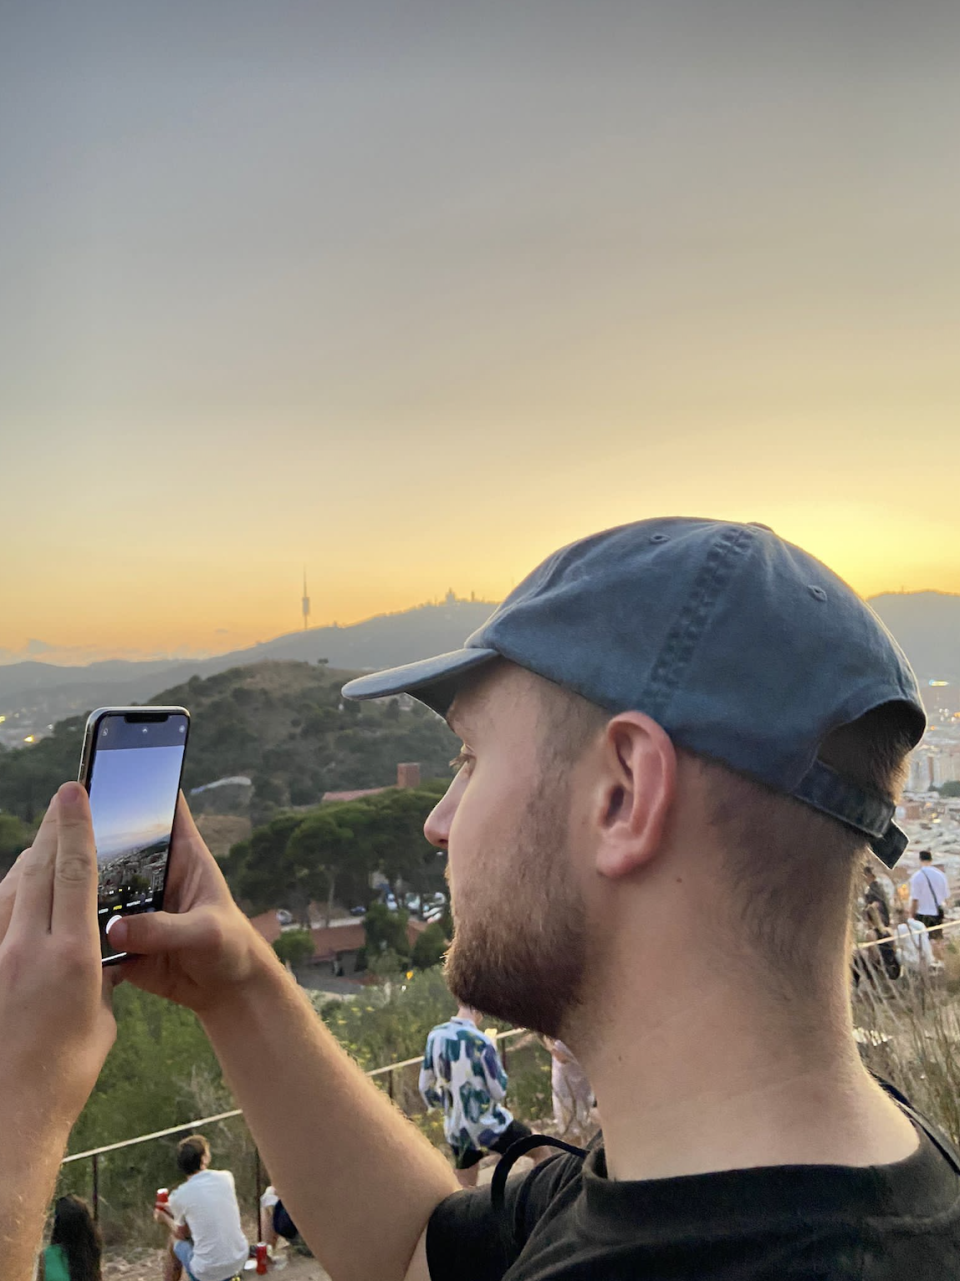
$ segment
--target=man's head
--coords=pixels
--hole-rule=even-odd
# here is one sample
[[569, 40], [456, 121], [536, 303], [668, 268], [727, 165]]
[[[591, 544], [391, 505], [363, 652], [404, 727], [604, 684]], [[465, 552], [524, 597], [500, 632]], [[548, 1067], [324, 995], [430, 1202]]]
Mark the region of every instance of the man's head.
[[180, 1141], [177, 1151], [177, 1162], [179, 1170], [188, 1178], [209, 1167], [211, 1153], [207, 1140], [202, 1135], [192, 1135]]
[[[687, 929], [717, 956], [731, 954], [779, 996], [818, 995], [842, 963], [853, 881], [858, 870], [868, 881], [864, 837], [795, 800], [676, 747], [660, 726], [639, 712], [611, 714], [505, 661], [466, 684], [450, 709], [450, 723], [464, 741], [463, 763], [453, 785], [425, 824], [428, 840], [447, 850], [456, 935], [447, 960], [449, 985], [458, 997], [486, 1011], [552, 1035], [561, 1035], [598, 976], [641, 948], [654, 916], [673, 915], [672, 934], [679, 948], [700, 945], [686, 938]], [[895, 720], [885, 727], [876, 715], [824, 742], [825, 758], [894, 799], [904, 744]]]
[[[609, 531], [559, 552], [526, 579], [460, 652], [350, 683], [347, 694], [367, 698], [406, 689], [446, 716], [464, 742], [464, 766], [426, 826], [429, 839], [448, 849], [456, 938], [448, 961], [451, 987], [462, 1000], [552, 1035], [561, 1034], [589, 985], [608, 979], [661, 981], [685, 956], [706, 948], [783, 998], [796, 996], [798, 970], [805, 993], [821, 989], [840, 975], [852, 883], [869, 847], [891, 866], [905, 843], [892, 821], [903, 757], [922, 732], [923, 716], [915, 681], [896, 645], [864, 604], [824, 566], [760, 527], [665, 519]], [[666, 919], [671, 949], [647, 955], [647, 940], [661, 937]]]
[[919, 852], [919, 861], [928, 864], [932, 863], [932, 853], [928, 850], [924, 850]]

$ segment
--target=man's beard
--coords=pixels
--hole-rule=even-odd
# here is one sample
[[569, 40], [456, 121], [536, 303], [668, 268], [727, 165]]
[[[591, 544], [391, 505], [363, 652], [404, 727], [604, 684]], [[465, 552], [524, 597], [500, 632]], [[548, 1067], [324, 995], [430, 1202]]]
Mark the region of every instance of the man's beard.
[[520, 825], [513, 848], [488, 852], [484, 867], [494, 864], [496, 885], [480, 883], [459, 914], [454, 902], [455, 938], [447, 955], [445, 971], [450, 990], [462, 1003], [485, 1013], [554, 1037], [560, 1035], [571, 1011], [579, 1004], [586, 952], [585, 910], [571, 870], [565, 817], [568, 798], [562, 787], [540, 787]]

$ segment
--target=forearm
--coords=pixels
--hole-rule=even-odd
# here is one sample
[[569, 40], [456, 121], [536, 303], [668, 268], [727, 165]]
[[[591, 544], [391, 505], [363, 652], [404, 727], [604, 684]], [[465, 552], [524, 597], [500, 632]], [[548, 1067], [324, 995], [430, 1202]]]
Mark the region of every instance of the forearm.
[[62, 1127], [52, 1131], [39, 1122], [31, 1125], [24, 1117], [6, 1117], [0, 1153], [0, 1257], [3, 1261], [3, 1281], [33, 1281], [46, 1216], [55, 1191], [56, 1180], [69, 1132]]
[[203, 1022], [246, 1120], [294, 1222], [334, 1281], [402, 1281], [418, 1241], [436, 1204], [459, 1187], [447, 1163], [342, 1051], [295, 984], [267, 960], [233, 998], [202, 1014]]

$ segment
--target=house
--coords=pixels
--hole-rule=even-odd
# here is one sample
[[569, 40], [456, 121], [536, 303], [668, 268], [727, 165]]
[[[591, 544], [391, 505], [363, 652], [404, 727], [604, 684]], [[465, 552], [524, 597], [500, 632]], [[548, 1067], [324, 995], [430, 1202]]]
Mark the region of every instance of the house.
[[[313, 989], [323, 989], [333, 979], [361, 981], [357, 971], [358, 955], [367, 942], [362, 920], [350, 920], [311, 928], [310, 932], [314, 943], [314, 955], [303, 965], [297, 968], [296, 975], [302, 986]], [[276, 911], [262, 913], [250, 919], [256, 929], [272, 945], [282, 932]], [[406, 928], [408, 943], [412, 947], [418, 937], [427, 927], [427, 922], [410, 919]]]
[[[410, 762], [397, 764], [397, 779], [396, 784], [390, 786], [400, 788], [416, 788], [420, 786], [421, 778], [420, 763]], [[381, 793], [392, 789], [387, 787], [328, 792], [321, 797], [322, 803], [354, 801], [360, 798]]]

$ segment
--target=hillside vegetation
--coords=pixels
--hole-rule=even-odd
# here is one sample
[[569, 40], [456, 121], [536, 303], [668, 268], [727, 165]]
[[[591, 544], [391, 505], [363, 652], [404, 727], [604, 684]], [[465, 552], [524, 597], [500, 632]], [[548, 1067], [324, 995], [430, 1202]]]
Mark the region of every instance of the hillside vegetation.
[[[418, 703], [404, 709], [396, 702], [364, 704], [341, 700], [340, 688], [354, 673], [303, 662], [266, 662], [223, 671], [205, 679], [195, 677], [150, 699], [153, 705], [176, 704], [187, 706], [193, 717], [184, 781], [185, 792], [224, 777], [246, 774], [255, 784], [240, 795], [209, 793], [201, 807], [226, 812], [248, 805], [254, 824], [269, 819], [279, 808], [316, 805], [325, 792], [388, 786], [395, 783], [397, 762], [417, 761], [425, 779], [450, 774], [447, 765], [456, 748], [456, 739], [442, 720]], [[85, 718], [81, 715], [59, 723], [51, 735], [34, 745], [0, 755], [0, 812], [34, 824], [61, 782], [76, 775]]]

